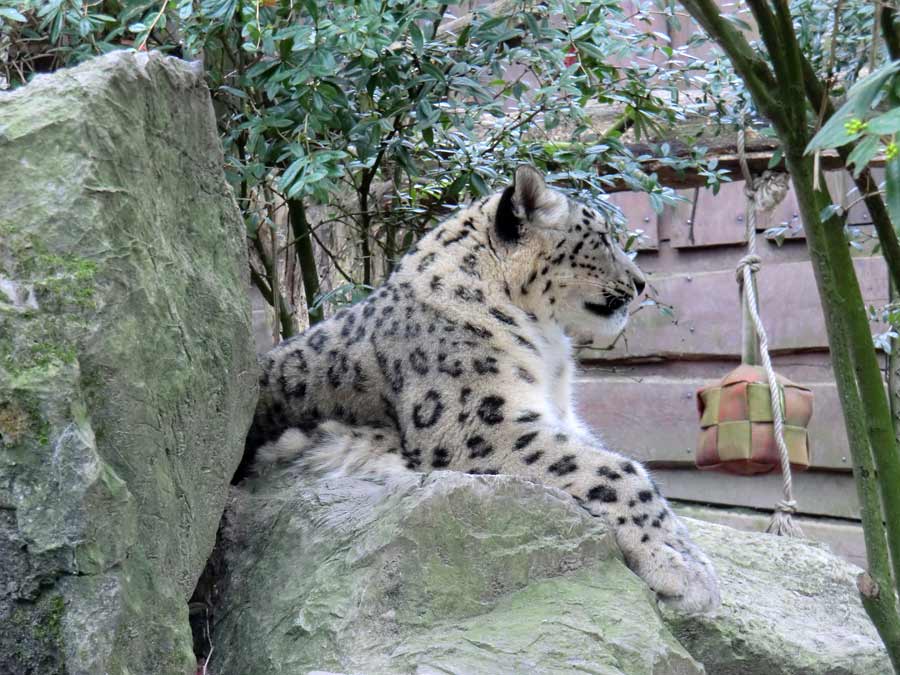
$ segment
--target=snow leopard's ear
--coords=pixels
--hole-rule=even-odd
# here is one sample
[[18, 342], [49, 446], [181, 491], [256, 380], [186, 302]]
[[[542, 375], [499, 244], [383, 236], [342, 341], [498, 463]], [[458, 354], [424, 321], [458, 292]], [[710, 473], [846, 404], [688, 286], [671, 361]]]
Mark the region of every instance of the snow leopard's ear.
[[513, 183], [503, 193], [497, 208], [495, 223], [498, 235], [501, 240], [512, 243], [520, 239], [528, 225], [532, 223], [537, 224], [547, 220], [552, 220], [553, 216], [557, 215], [562, 197], [547, 186], [541, 173], [532, 166], [522, 165], [517, 168]]

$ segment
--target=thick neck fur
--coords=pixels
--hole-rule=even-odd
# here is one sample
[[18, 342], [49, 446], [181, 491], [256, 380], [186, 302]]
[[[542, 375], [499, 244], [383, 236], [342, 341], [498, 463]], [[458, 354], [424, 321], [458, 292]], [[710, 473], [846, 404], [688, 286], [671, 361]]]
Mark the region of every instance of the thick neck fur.
[[409, 283], [418, 299], [457, 321], [476, 323], [482, 317], [489, 326], [507, 317], [512, 321], [509, 325], [511, 336], [519, 335], [537, 348], [538, 354], [532, 354], [542, 366], [542, 381], [552, 399], [557, 402], [561, 417], [572, 418], [571, 385], [574, 371], [571, 344], [562, 327], [554, 318], [553, 308], [542, 302], [539, 284], [534, 283], [550, 244], [536, 236], [517, 243], [502, 243], [493, 231], [494, 213], [499, 195], [475, 204], [448, 219], [420, 241], [414, 250], [404, 257], [390, 281]]

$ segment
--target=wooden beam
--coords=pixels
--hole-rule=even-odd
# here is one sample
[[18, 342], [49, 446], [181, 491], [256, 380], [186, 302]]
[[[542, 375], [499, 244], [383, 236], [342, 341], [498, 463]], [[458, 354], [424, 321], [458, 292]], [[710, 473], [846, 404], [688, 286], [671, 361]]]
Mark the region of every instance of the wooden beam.
[[[442, 24], [438, 29], [438, 36], [448, 38], [446, 39], [456, 38], [462, 31], [466, 27], [473, 21], [474, 13], [470, 12]], [[479, 7], [477, 12], [493, 16], [509, 16], [515, 14], [517, 3], [515, 0], [498, 0], [488, 5]], [[536, 15], [541, 14], [541, 11], [537, 10], [533, 12]]]
[[[739, 154], [737, 150], [737, 132], [708, 122], [705, 118], [695, 116], [666, 131], [666, 137], [636, 140], [633, 130], [628, 132], [620, 138], [634, 156], [656, 156], [663, 142], [669, 145], [669, 158], [689, 159], [697, 146], [706, 146], [706, 157], [718, 159], [717, 169], [727, 170], [733, 181], [742, 180]], [[675, 189], [687, 189], [706, 186], [707, 178], [695, 170], [679, 170], [658, 159], [648, 159], [640, 162], [641, 169], [648, 175], [655, 173], [660, 184]], [[746, 136], [745, 150], [750, 171], [755, 175], [765, 171], [779, 148], [778, 140], [749, 130]], [[601, 137], [621, 117], [621, 111], [611, 106], [594, 106], [587, 109], [591, 122], [591, 130]], [[820, 168], [822, 172], [846, 168], [835, 150], [820, 154]], [[624, 181], [615, 181], [606, 190], [611, 193], [632, 190]], [[599, 164], [598, 173], [602, 176], [617, 173], [615, 168]], [[553, 137], [560, 140], [571, 133], [571, 129], [562, 128], [554, 132]], [[885, 157], [879, 154], [870, 164], [874, 167], [884, 166]], [[780, 171], [786, 171], [783, 160], [771, 167]]]
[[[648, 160], [640, 163], [642, 170], [648, 174], [656, 173], [658, 181], [661, 185], [675, 189], [685, 189], [707, 186], [707, 178], [694, 170], [677, 170], [657, 160]], [[778, 146], [773, 148], [746, 153], [750, 170], [754, 175], [759, 174], [768, 169], [771, 160]], [[742, 180], [738, 153], [720, 154], [710, 151], [707, 156], [718, 158], [718, 169], [728, 170], [733, 181]], [[836, 152], [820, 154], [820, 168], [822, 172], [844, 169], [845, 165]], [[607, 192], [612, 193], [632, 190], [631, 186], [622, 181], [615, 181], [606, 188]], [[598, 172], [601, 176], [616, 173], [614, 168], [602, 165], [598, 167]], [[873, 167], [879, 167], [884, 165], [885, 160], [884, 156], [878, 156], [869, 165]], [[642, 154], [642, 144], [628, 145], [636, 154]], [[779, 171], [786, 171], [783, 161], [779, 161], [773, 168]]]

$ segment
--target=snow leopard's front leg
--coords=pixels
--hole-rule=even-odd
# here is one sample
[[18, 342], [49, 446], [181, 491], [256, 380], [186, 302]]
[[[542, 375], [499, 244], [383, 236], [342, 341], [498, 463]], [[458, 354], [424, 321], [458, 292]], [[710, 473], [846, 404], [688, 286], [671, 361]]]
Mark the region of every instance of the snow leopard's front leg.
[[591, 514], [605, 519], [613, 530], [628, 565], [668, 604], [683, 611], [693, 613], [710, 611], [719, 606], [720, 598], [716, 573], [709, 559], [691, 539], [684, 525], [672, 511], [645, 469], [640, 463], [609, 451], [592, 439], [574, 438], [559, 429], [542, 427], [529, 420], [526, 413], [513, 425], [504, 424], [504, 434], [495, 429], [481, 430], [468, 439], [466, 453], [451, 467], [471, 471], [497, 470], [502, 473], [519, 475], [558, 487], [570, 493]]
[[643, 466], [639, 463], [598, 447], [590, 447], [582, 450], [580, 454], [592, 469], [596, 480], [587, 475], [584, 480], [575, 482], [567, 488], [590, 513], [604, 518], [613, 528], [628, 565], [668, 604], [684, 612], [692, 613], [712, 611], [720, 605], [718, 582], [715, 570], [706, 554], [693, 542], [685, 526], [672, 510]]

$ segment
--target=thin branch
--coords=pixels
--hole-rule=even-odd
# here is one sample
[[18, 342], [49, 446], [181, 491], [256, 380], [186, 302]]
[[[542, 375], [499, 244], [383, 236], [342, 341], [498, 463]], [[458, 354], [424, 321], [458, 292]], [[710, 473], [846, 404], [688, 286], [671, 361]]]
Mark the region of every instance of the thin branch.
[[200, 675], [208, 675], [208, 667], [214, 650], [214, 646], [211, 640], [209, 625], [209, 611], [207, 607], [205, 619], [205, 633], [207, 644], [209, 644], [210, 648], [202, 664], [200, 671]]
[[[900, 668], [900, 617], [897, 613], [897, 580], [900, 576], [900, 460], [881, 373], [872, 342], [869, 322], [840, 218], [833, 216], [823, 222], [821, 213], [832, 201], [827, 191], [813, 188], [813, 159], [804, 154], [809, 130], [804, 117], [796, 128], [790, 125], [794, 111], [803, 107], [810, 92], [822, 89], [817, 77], [808, 82], [808, 63], [802, 58], [785, 0], [776, 0], [777, 21], [784, 50], [769, 53], [770, 58], [778, 63], [779, 87], [765, 91], [749, 67], [744, 50], [750, 48], [745, 39], [730, 26], [724, 24], [712, 0], [680, 0], [683, 5], [728, 54], [763, 115], [773, 122], [780, 138], [806, 232], [807, 244], [825, 317], [833, 368], [842, 405], [854, 468], [854, 476], [860, 498], [869, 569], [869, 574], [860, 579], [859, 588], [863, 604], [884, 642], [895, 668]], [[798, 89], [800, 101], [788, 102], [790, 113], [784, 116], [781, 101], [773, 101], [772, 96], [782, 97]], [[822, 99], [811, 100], [815, 109], [819, 109]], [[770, 36], [766, 45], [776, 44]]]
[[614, 134], [623, 134], [634, 126], [636, 114], [632, 111], [625, 111], [614, 123], [611, 127], [604, 132], [600, 139], [601, 143], [611, 139]]
[[870, 71], [874, 71], [877, 67], [878, 56], [880, 43], [880, 34], [879, 30], [883, 8], [881, 2], [874, 0], [874, 10], [875, 18], [872, 25], [872, 37], [870, 47], [869, 67]]
[[[358, 191], [358, 200], [361, 217], [361, 229], [360, 234], [361, 254], [363, 266], [363, 284], [371, 287], [371, 252], [369, 240], [371, 221], [371, 214], [369, 210], [369, 192], [373, 181], [391, 141], [402, 129], [402, 111], [396, 114], [392, 130], [381, 143], [371, 167], [363, 170], [361, 182]], [[415, 101], [423, 87], [419, 87], [418, 91], [410, 99]]]
[[[838, 35], [840, 24], [840, 17], [844, 0], [838, 0], [834, 11], [832, 27], [832, 37], [828, 60], [828, 66], [821, 103], [817, 105], [811, 101], [814, 108], [819, 108], [817, 123], [814, 133], [816, 133], [822, 128], [829, 101], [830, 91], [834, 83], [837, 48], [837, 40], [834, 38]], [[804, 83], [808, 76], [807, 69], [808, 61], [804, 58]], [[819, 168], [819, 155], [817, 152], [815, 160], [815, 168], [817, 172]], [[815, 183], [817, 186], [818, 182], [816, 179]]]
[[[775, 16], [772, 12], [767, 0], [747, 0], [747, 4], [750, 9], [759, 28], [761, 37], [769, 54], [781, 54], [784, 48], [781, 39], [781, 32], [777, 25]], [[784, 61], [779, 58], [770, 58], [777, 80], [783, 80], [787, 74], [784, 68]]]
[[268, 304], [272, 305], [274, 301], [271, 288], [266, 279], [251, 264], [250, 267], [251, 281], [261, 293]]
[[160, 8], [143, 39], [137, 49], [137, 51], [145, 51], [147, 42], [156, 25], [162, 16], [166, 8], [168, 0], [162, 0]]
[[351, 276], [344, 271], [338, 262], [337, 256], [329, 250], [317, 235], [314, 229], [310, 229], [310, 234], [316, 242], [319, 247], [326, 253], [335, 269], [348, 283], [355, 284], [355, 282]]
[[710, 36], [714, 36], [719, 45], [727, 54], [735, 69], [742, 78], [759, 106], [766, 109], [772, 122], [778, 125], [786, 122], [779, 112], [776, 98], [778, 89], [774, 75], [765, 61], [750, 45], [742, 34], [730, 23], [722, 18], [719, 7], [714, 0], [681, 0], [681, 3]]
[[808, 134], [806, 123], [807, 104], [805, 97], [803, 66], [805, 60], [800, 47], [794, 28], [788, 0], [774, 0], [776, 19], [780, 34], [779, 41], [786, 52], [782, 57], [786, 63], [786, 79], [781, 82], [783, 93], [787, 96], [791, 128], [797, 136], [806, 142]]
[[[279, 293], [279, 298], [277, 299], [280, 322], [282, 327], [282, 334], [285, 339], [295, 334], [294, 321], [287, 302]], [[252, 283], [256, 286], [268, 304], [275, 308], [276, 299], [273, 295], [272, 288], [268, 280], [263, 277], [251, 264], [250, 269]], [[256, 238], [249, 239], [264, 266], [268, 271], [270, 263], [261, 242]]]
[[435, 39], [446, 12], [450, 5], [445, 3], [440, 6], [437, 13], [438, 17], [432, 23], [431, 39]]
[[271, 224], [269, 227], [270, 244], [273, 254], [269, 263], [268, 272], [270, 283], [273, 289], [277, 289], [278, 293], [273, 293], [274, 307], [273, 334], [273, 344], [278, 344], [282, 335], [279, 311], [280, 309], [279, 305], [282, 300], [281, 296], [278, 269], [278, 264], [276, 234], [275, 227]]

